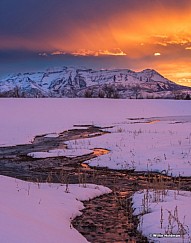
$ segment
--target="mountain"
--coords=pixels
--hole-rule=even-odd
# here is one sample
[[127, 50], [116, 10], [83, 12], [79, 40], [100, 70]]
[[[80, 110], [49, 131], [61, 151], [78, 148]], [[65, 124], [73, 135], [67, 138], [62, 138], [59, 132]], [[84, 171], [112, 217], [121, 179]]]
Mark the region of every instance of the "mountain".
[[61, 67], [63, 68], [55, 68], [49, 69], [44, 72], [24, 73], [22, 74], [10, 75], [0, 80], [0, 97], [75, 97], [84, 97], [117, 98], [185, 98], [191, 96], [191, 88], [189, 87], [181, 86], [167, 79], [154, 70], [150, 69], [147, 69], [140, 72], [136, 72], [126, 69], [104, 70], [97, 70], [81, 68]]

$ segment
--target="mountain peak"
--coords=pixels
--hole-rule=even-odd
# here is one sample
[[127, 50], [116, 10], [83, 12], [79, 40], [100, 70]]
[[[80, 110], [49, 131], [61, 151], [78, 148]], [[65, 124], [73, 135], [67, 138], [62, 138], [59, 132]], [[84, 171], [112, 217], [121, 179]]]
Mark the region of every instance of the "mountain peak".
[[153, 69], [145, 69], [141, 72], [150, 74], [154, 75], [155, 74], [160, 76], [163, 77], [160, 73]]

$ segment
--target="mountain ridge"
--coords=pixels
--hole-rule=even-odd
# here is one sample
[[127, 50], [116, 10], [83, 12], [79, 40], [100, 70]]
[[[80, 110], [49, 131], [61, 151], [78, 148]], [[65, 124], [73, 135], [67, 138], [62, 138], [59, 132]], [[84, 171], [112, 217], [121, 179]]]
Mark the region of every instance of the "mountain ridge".
[[68, 97], [72, 98], [79, 97], [122, 98], [184, 98], [191, 95], [191, 88], [186, 86], [179, 85], [169, 80], [153, 69], [145, 69], [142, 71], [136, 72], [129, 69], [104, 69], [98, 70], [82, 68], [66, 67], [50, 68], [45, 71], [20, 73], [8, 76], [0, 80], [0, 97], [26, 97], [30, 98], [37, 97]]

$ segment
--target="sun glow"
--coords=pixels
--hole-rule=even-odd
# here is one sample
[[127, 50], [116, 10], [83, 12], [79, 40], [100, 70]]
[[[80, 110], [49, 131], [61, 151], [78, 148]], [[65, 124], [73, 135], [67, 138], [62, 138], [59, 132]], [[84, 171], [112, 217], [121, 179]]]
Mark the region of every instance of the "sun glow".
[[[47, 58], [59, 56], [70, 55], [75, 58], [82, 57], [99, 57], [106, 57], [113, 61], [113, 65], [118, 67], [126, 65], [127, 68], [138, 69], [151, 68], [156, 69], [169, 78], [174, 81], [190, 85], [190, 67], [191, 57], [190, 53], [191, 47], [191, 1], [166, 1], [162, 0], [158, 1], [146, 1], [141, 5], [138, 0], [130, 1], [116, 1], [114, 5], [112, 0], [110, 5], [98, 11], [94, 11], [94, 3], [97, 7], [100, 1], [89, 1], [90, 3], [86, 5], [82, 9], [76, 4], [79, 9], [72, 6], [71, 14], [64, 13], [64, 9], [60, 8], [55, 11], [55, 15], [50, 18], [46, 16], [41, 26], [39, 21], [34, 32], [34, 28], [28, 35], [23, 30], [23, 34], [4, 35], [0, 36], [0, 49], [5, 50], [22, 50], [36, 52], [42, 58]], [[60, 5], [65, 6], [65, 2]], [[86, 7], [87, 10], [84, 15]]]

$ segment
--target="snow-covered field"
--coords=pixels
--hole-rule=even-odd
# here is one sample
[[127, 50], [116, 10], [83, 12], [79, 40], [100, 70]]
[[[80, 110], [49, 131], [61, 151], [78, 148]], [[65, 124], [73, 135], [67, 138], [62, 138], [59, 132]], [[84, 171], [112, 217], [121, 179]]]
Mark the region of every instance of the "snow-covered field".
[[180, 116], [191, 115], [190, 101], [160, 100], [123, 100], [101, 99], [16, 99], [0, 98], [0, 113], [1, 117], [0, 122], [0, 146], [13, 144], [12, 145], [25, 143], [29, 143], [35, 135], [59, 132], [73, 127], [74, 124], [82, 124], [109, 125], [126, 122], [128, 118], [153, 117]]
[[117, 124], [114, 128], [105, 130], [112, 132], [111, 133], [92, 138], [74, 140], [66, 142], [68, 149], [53, 150], [48, 152], [38, 152], [27, 154], [33, 157], [40, 158], [62, 156], [71, 157], [91, 153], [94, 148], [103, 148], [109, 150], [109, 153], [93, 159], [87, 162], [90, 166], [108, 167], [112, 169], [134, 169], [137, 171], [155, 171], [170, 175], [179, 176], [191, 176], [191, 116], [189, 117], [183, 117], [169, 118], [165, 121], [159, 120], [155, 124], [146, 120], [144, 122], [133, 124], [137, 121], [128, 121], [123, 124]]
[[[65, 130], [70, 129], [75, 125], [84, 125], [113, 126], [104, 130], [111, 132], [101, 136], [66, 142], [70, 151], [63, 150], [48, 151], [42, 154], [36, 153], [31, 154], [35, 157], [71, 156], [89, 153], [95, 148], [102, 148], [110, 150], [110, 152], [89, 161], [89, 165], [100, 166], [106, 166], [113, 169], [134, 169], [138, 171], [158, 171], [170, 175], [174, 175], [191, 176], [191, 110], [190, 101], [161, 100], [119, 100], [97, 99], [1, 99], [0, 102], [0, 146], [28, 143], [32, 140], [35, 135], [44, 134], [50, 136], [56, 136], [61, 132]], [[64, 216], [62, 219], [68, 227], [67, 235], [75, 230], [69, 230], [69, 219], [77, 214], [78, 210], [81, 206], [74, 207], [77, 211], [68, 213], [66, 206], [81, 203], [75, 199], [86, 199], [83, 193], [90, 189], [78, 188], [78, 195], [74, 187], [74, 192], [72, 195], [73, 187], [71, 185], [71, 193], [67, 194], [63, 192], [63, 188], [54, 186], [43, 185], [41, 189], [30, 187], [30, 192], [28, 196], [28, 183], [23, 185], [19, 181], [21, 190], [17, 190], [17, 184], [14, 180], [1, 177], [1, 181], [0, 185], [4, 183], [11, 186], [2, 187], [1, 199], [1, 207], [4, 217], [7, 221], [0, 219], [1, 224], [7, 222], [7, 226], [1, 235], [6, 237], [9, 228], [17, 226], [16, 218], [29, 222], [29, 226], [38, 220], [36, 232], [46, 231], [45, 238], [47, 233], [45, 225], [46, 218], [53, 216], [45, 213], [50, 211], [49, 206], [52, 208], [56, 202], [58, 211], [54, 211], [53, 223], [60, 219], [61, 211], [67, 210], [67, 221]], [[146, 235], [153, 233], [164, 233], [170, 223], [173, 233], [177, 233], [176, 222], [172, 216], [174, 215], [180, 219], [178, 227], [184, 226], [191, 229], [191, 218], [185, 213], [185, 209], [188, 212], [191, 195], [189, 192], [180, 192], [180, 195], [175, 195], [175, 191], [169, 191], [165, 198], [165, 202], [149, 203], [150, 213], [143, 216], [143, 223], [140, 227]], [[134, 204], [136, 208], [136, 213], [140, 213], [140, 209], [142, 202], [143, 194], [136, 193], [134, 197]], [[15, 204], [15, 199], [18, 195], [22, 195], [20, 200], [30, 200], [23, 203], [22, 212], [17, 213], [16, 208], [21, 209], [19, 201]], [[40, 217], [38, 219], [28, 218], [35, 215], [28, 212], [32, 203]], [[161, 242], [182, 242], [182, 238], [173, 239], [161, 238]], [[161, 230], [160, 220], [161, 206], [163, 209], [164, 217]], [[22, 237], [29, 237], [30, 232], [24, 223], [26, 230], [26, 234]], [[7, 204], [11, 210], [8, 218], [5, 213], [9, 213]], [[72, 197], [74, 202], [70, 203], [68, 198]], [[50, 206], [44, 203], [50, 199]], [[189, 236], [187, 235], [185, 242], [189, 242]], [[59, 203], [65, 203], [65, 196], [67, 201], [65, 206]], [[44, 216], [45, 222], [38, 221], [43, 219]], [[13, 232], [17, 233], [16, 228]], [[16, 185], [14, 190], [13, 185]]]
[[[163, 121], [161, 117], [157, 119], [161, 119], [151, 123], [149, 118], [149, 120], [139, 120], [127, 121], [121, 124], [117, 124], [114, 128], [106, 130], [112, 133], [94, 138], [82, 139], [67, 142], [68, 148], [78, 152], [81, 149], [85, 149], [89, 150], [101, 147], [110, 150], [110, 153], [104, 155], [93, 159], [89, 161], [90, 166], [108, 167], [112, 169], [134, 169], [138, 171], [155, 171], [164, 173], [170, 175], [179, 176], [179, 174], [183, 176], [191, 176], [191, 117], [177, 117], [173, 118], [169, 117]], [[155, 118], [150, 120], [155, 120]]]
[[191, 196], [191, 192], [185, 191], [176, 191], [170, 190], [165, 192], [166, 196], [163, 191], [145, 190], [141, 192], [136, 192], [133, 197], [134, 208], [135, 208], [134, 215], [140, 215], [146, 211], [148, 212], [140, 217], [140, 224], [139, 226], [144, 235], [148, 237], [152, 242], [171, 243], [187, 243], [191, 242], [191, 215], [189, 211], [190, 205]]
[[79, 243], [88, 242], [78, 231], [74, 229], [70, 223], [72, 219], [81, 214], [80, 210], [84, 209], [81, 201], [88, 200], [105, 193], [109, 193], [111, 191], [103, 186], [91, 185], [87, 184], [86, 187], [79, 187], [79, 185], [69, 185], [69, 192], [66, 194], [66, 186], [57, 184], [36, 184], [2, 176], [0, 176], [0, 243], [43, 243], [41, 242], [51, 243], [55, 242], [60, 243], [66, 242]]
[[140, 171], [157, 171], [172, 175], [191, 176], [191, 114], [190, 101], [156, 100], [117, 100], [95, 99], [2, 99], [0, 103], [0, 111], [1, 115], [0, 126], [0, 141], [1, 145], [26, 143], [32, 140], [35, 135], [51, 133], [47, 136], [58, 136], [58, 133], [73, 127], [73, 125], [82, 125], [91, 124], [103, 126], [115, 126], [106, 130], [112, 133], [102, 136], [71, 141], [67, 142], [69, 150], [56, 150], [39, 153], [41, 152], [30, 154], [34, 157], [75, 156], [91, 153], [93, 148], [104, 148], [110, 150], [110, 153], [104, 155], [89, 161], [90, 165], [97, 166], [105, 166], [114, 169], [134, 169]]

